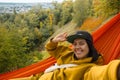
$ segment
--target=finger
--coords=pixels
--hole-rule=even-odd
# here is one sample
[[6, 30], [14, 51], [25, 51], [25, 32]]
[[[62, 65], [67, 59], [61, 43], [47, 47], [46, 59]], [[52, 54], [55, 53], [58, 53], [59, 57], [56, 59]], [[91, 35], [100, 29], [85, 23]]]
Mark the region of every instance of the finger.
[[63, 36], [66, 37], [67, 36], [67, 32], [64, 32]]

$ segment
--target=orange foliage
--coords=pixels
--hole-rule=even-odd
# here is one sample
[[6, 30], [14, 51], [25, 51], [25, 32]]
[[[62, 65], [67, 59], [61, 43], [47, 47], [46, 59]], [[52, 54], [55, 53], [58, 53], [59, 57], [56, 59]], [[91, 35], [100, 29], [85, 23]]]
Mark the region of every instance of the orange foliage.
[[102, 23], [104, 20], [104, 18], [100, 17], [96, 18], [94, 17], [90, 17], [86, 19], [83, 24], [80, 28], [82, 30], [88, 30], [86, 31], [92, 32], [96, 30]]
[[100, 0], [93, 0], [93, 4], [95, 5], [99, 5], [100, 4]]

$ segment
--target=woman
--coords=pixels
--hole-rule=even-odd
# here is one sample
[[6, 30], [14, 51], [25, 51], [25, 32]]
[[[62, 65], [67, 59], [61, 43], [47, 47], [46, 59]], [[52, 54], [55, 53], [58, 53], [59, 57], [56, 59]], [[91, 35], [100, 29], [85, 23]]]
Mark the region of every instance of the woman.
[[[77, 31], [76, 33], [67, 37], [67, 33], [58, 34], [55, 38], [52, 38], [45, 46], [50, 55], [51, 55], [56, 58], [57, 62], [56, 65], [53, 66], [49, 68], [44, 72], [46, 73], [42, 75], [39, 80], [120, 80], [120, 60], [116, 60], [112, 61], [107, 65], [102, 66], [97, 62], [101, 60], [101, 58], [97, 51], [96, 50], [93, 45], [93, 41], [92, 37], [88, 32], [84, 31]], [[58, 43], [61, 42], [65, 42], [63, 41], [67, 41], [71, 43], [72, 43], [73, 47], [72, 49], [68, 47], [63, 46], [59, 46]]]

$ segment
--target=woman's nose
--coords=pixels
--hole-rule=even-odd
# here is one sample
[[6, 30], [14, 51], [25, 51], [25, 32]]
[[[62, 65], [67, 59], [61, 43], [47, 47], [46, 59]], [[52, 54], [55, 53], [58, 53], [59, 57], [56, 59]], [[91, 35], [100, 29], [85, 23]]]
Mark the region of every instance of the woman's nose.
[[74, 47], [76, 48], [80, 48], [80, 45], [78, 44]]

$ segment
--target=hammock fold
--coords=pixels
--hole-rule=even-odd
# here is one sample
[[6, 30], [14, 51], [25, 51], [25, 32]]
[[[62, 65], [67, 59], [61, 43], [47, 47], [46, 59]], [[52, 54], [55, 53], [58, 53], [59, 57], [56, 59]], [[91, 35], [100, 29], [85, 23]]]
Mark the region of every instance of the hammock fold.
[[15, 78], [28, 77], [28, 76], [36, 74], [42, 72], [47, 68], [56, 62], [56, 60], [52, 57], [51, 57], [47, 58], [47, 59], [37, 63], [35, 63], [26, 67], [16, 70], [14, 70], [14, 71], [2, 74], [0, 74], [0, 80], [7, 80]]
[[103, 55], [104, 61], [105, 65], [106, 64], [110, 61], [117, 58], [120, 58], [120, 13], [115, 16], [109, 21], [97, 30], [98, 31], [93, 32], [92, 37], [93, 35], [94, 43], [94, 44], [96, 48], [98, 51], [99, 52]]
[[[98, 29], [92, 33], [93, 38], [94, 42], [94, 44], [96, 48], [99, 52], [101, 54], [102, 54], [106, 65], [108, 63], [112, 60], [115, 59], [120, 58], [120, 13], [116, 15], [106, 23], [103, 25]], [[51, 57], [47, 59], [42, 61], [28, 66], [14, 71], [2, 74], [0, 74], [0, 80], [8, 80], [14, 78], [26, 77], [28, 76], [42, 72], [47, 68], [55, 63], [57, 61], [52, 57]]]

